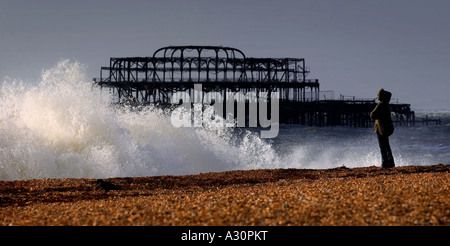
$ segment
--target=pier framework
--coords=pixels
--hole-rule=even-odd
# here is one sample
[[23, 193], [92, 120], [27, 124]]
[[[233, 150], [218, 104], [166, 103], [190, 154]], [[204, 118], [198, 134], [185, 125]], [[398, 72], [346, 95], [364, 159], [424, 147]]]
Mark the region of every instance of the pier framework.
[[[163, 107], [171, 104], [171, 100], [175, 92], [184, 92], [191, 98], [195, 97], [194, 84], [202, 84], [203, 93], [218, 92], [225, 99], [234, 94], [247, 95], [252, 91], [257, 97], [262, 93], [266, 93], [270, 96], [274, 91], [278, 94], [280, 106], [280, 123], [316, 126], [343, 126], [366, 127], [373, 125], [368, 113], [376, 106], [375, 100], [319, 100], [320, 88], [318, 79], [311, 79], [307, 78], [309, 71], [306, 66], [304, 58], [260, 58], [246, 57], [244, 53], [236, 48], [217, 46], [169, 46], [158, 49], [149, 57], [136, 57], [110, 58], [109, 66], [101, 67], [100, 78], [94, 78], [94, 83], [111, 91], [115, 97], [118, 103], [131, 102], [141, 105], [156, 104]], [[410, 104], [391, 104], [394, 122], [398, 125], [414, 125], [415, 121], [414, 112], [410, 110]]]

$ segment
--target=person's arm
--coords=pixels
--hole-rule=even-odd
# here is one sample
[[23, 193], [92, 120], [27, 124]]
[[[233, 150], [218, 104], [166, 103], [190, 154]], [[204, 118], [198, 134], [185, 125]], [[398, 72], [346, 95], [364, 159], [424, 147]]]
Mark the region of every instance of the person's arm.
[[370, 114], [370, 118], [375, 119], [379, 118], [380, 112], [380, 103], [378, 103], [376, 107], [374, 109]]

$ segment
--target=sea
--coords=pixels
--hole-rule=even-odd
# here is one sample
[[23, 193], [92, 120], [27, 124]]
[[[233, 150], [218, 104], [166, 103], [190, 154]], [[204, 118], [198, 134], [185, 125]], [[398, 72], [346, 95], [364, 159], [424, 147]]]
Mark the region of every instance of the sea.
[[[260, 138], [259, 129], [220, 127], [173, 127], [167, 113], [156, 107], [144, 107], [116, 106], [110, 94], [95, 87], [87, 76], [85, 67], [80, 63], [68, 60], [63, 60], [51, 68], [43, 70], [41, 75], [34, 83], [18, 81], [11, 78], [2, 79], [0, 95], [0, 181], [53, 178], [96, 178], [183, 175], [236, 170], [290, 168], [321, 169], [340, 167], [357, 167], [380, 166], [381, 162], [376, 136], [371, 128], [327, 127], [310, 127], [294, 125], [281, 125], [277, 138]], [[396, 166], [450, 164], [450, 110], [416, 112], [416, 119], [427, 116], [441, 119], [441, 125], [417, 125], [413, 127], [397, 127], [390, 140]]]

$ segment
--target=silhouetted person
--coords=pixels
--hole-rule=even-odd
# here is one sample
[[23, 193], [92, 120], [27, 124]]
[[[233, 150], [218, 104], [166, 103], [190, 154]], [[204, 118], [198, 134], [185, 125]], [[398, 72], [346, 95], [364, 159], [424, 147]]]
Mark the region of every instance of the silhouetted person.
[[102, 189], [106, 191], [104, 192], [106, 193], [110, 190], [119, 190], [119, 188], [113, 184], [109, 182], [105, 181], [101, 179], [97, 179], [96, 183], [99, 184]]
[[377, 135], [382, 158], [382, 168], [388, 168], [395, 167], [394, 159], [392, 153], [389, 142], [389, 136], [393, 134], [394, 128], [391, 117], [391, 113], [389, 103], [391, 99], [391, 93], [381, 88], [378, 92], [378, 98], [379, 102], [375, 108], [370, 114], [371, 118], [375, 119], [375, 125], [374, 130]]

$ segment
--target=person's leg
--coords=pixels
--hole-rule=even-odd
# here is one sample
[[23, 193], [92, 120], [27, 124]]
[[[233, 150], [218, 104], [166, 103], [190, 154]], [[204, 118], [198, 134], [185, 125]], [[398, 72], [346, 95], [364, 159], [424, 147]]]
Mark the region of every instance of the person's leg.
[[389, 143], [388, 137], [382, 136], [381, 134], [377, 134], [379, 145], [380, 150], [382, 159], [382, 165], [381, 163], [382, 168], [386, 168], [393, 167], [393, 159]]
[[394, 157], [393, 157], [389, 141], [389, 138], [387, 137], [385, 137], [385, 143], [386, 153], [388, 160], [388, 167], [395, 167]]

